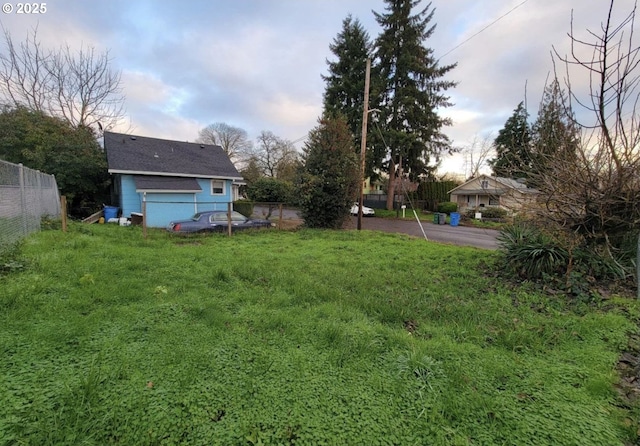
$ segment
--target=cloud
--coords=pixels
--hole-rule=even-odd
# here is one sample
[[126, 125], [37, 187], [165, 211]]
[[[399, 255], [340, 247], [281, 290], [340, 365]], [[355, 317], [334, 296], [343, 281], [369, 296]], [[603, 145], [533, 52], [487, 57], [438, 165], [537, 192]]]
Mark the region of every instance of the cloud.
[[[19, 41], [36, 25], [43, 45], [55, 48], [66, 42], [75, 48], [82, 44], [110, 51], [113, 69], [121, 70], [127, 111], [135, 131], [150, 136], [194, 140], [201, 128], [214, 122], [225, 122], [245, 129], [253, 139], [264, 129], [288, 139], [297, 139], [316, 126], [321, 111], [324, 86], [321, 75], [326, 73], [326, 59], [333, 59], [328, 47], [341, 29], [343, 19], [350, 13], [359, 20], [374, 40], [381, 31], [371, 11], [385, 12], [386, 4], [383, 0], [244, 0], [235, 2], [194, 0], [187, 3], [170, 0], [112, 0], [100, 3], [77, 0], [57, 0], [48, 4], [48, 13], [38, 16], [3, 15], [1, 24]], [[446, 79], [459, 82], [458, 86], [448, 92], [455, 106], [442, 112], [453, 119], [453, 125], [445, 130], [455, 145], [463, 145], [474, 137], [499, 130], [520, 101], [526, 100], [531, 115], [535, 116], [545, 83], [553, 68], [550, 52], [554, 46], [561, 54], [568, 54], [572, 8], [576, 34], [588, 38], [587, 28], [596, 31], [608, 12], [608, 2], [600, 0], [482, 0], [434, 1], [436, 31], [426, 43], [443, 64], [458, 63], [457, 67], [446, 75]], [[615, 20], [619, 21], [634, 6], [634, 0], [616, 0]], [[571, 84], [581, 93], [589, 84], [583, 73], [575, 73]]]
[[259, 115], [264, 122], [269, 122], [281, 132], [284, 137], [291, 140], [298, 139], [306, 134], [310, 130], [309, 123], [315, 123], [321, 114], [321, 109], [316, 102], [302, 100], [282, 94], [277, 94], [262, 101], [257, 104], [257, 108]]

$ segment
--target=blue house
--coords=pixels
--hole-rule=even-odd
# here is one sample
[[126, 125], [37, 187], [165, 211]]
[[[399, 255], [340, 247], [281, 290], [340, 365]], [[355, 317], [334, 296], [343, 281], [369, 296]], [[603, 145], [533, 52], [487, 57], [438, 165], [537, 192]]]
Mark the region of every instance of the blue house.
[[165, 227], [170, 221], [187, 218], [198, 212], [210, 210], [226, 210], [228, 203], [238, 199], [238, 188], [243, 179], [221, 146], [167, 140], [108, 132], [104, 132], [104, 148], [106, 152], [109, 172], [112, 176], [112, 189], [113, 205], [119, 207], [123, 217], [130, 217], [132, 213], [143, 213], [143, 202], [146, 209], [146, 224], [150, 227]]

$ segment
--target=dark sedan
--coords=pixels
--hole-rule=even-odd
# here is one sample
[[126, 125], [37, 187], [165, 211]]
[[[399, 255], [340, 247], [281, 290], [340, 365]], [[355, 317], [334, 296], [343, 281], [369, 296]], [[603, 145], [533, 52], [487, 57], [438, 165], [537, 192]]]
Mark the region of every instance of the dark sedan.
[[[229, 216], [227, 211], [208, 211], [196, 213], [191, 219], [172, 222], [170, 222], [166, 229], [171, 232], [184, 233], [209, 232], [224, 232], [228, 231], [229, 223]], [[249, 219], [238, 212], [232, 211], [230, 216], [232, 231], [256, 228], [262, 228], [275, 226], [275, 224], [268, 220], [256, 219]]]

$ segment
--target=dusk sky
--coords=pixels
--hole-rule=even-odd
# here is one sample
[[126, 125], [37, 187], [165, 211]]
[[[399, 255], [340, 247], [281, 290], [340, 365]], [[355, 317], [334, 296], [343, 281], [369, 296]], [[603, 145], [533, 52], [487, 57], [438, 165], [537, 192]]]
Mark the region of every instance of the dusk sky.
[[[326, 60], [333, 58], [329, 46], [340, 30], [344, 18], [349, 14], [360, 21], [373, 39], [381, 32], [371, 11], [384, 12], [383, 0], [195, 0], [184, 2], [161, 0], [113, 0], [100, 2], [87, 0], [47, 0], [45, 14], [17, 14], [14, 1], [14, 12], [1, 14], [0, 22], [16, 41], [22, 41], [36, 25], [43, 46], [54, 49], [65, 43], [75, 48], [90, 46], [110, 53], [113, 69], [121, 70], [127, 120], [119, 129], [146, 136], [193, 141], [201, 128], [217, 121], [244, 128], [252, 140], [264, 129], [292, 141], [301, 141], [316, 124], [322, 109], [322, 97], [325, 85], [320, 75], [327, 73]], [[434, 0], [436, 33], [426, 42], [443, 64], [459, 63], [446, 77], [460, 84], [449, 92], [455, 106], [441, 112], [453, 119], [453, 126], [445, 130], [456, 146], [467, 146], [473, 138], [497, 134], [520, 101], [526, 100], [530, 115], [535, 118], [545, 82], [553, 71], [551, 53], [553, 45], [563, 55], [569, 51], [569, 31], [573, 9], [574, 30], [579, 37], [588, 38], [587, 29], [598, 31], [608, 12], [609, 1], [600, 0]], [[461, 156], [445, 159], [441, 171], [463, 172]], [[634, 0], [616, 0], [616, 17], [623, 17], [634, 7]], [[587, 78], [577, 75], [572, 80], [575, 89], [586, 87]]]

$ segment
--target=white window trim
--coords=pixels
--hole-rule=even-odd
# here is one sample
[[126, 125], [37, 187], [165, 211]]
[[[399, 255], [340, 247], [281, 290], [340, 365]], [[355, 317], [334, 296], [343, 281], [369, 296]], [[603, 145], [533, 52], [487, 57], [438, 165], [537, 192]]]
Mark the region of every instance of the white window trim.
[[[222, 196], [226, 195], [226, 181], [217, 179], [212, 179], [210, 183], [210, 190], [212, 197], [213, 195], [218, 196]], [[214, 192], [214, 183], [222, 183], [222, 192], [220, 193]]]

